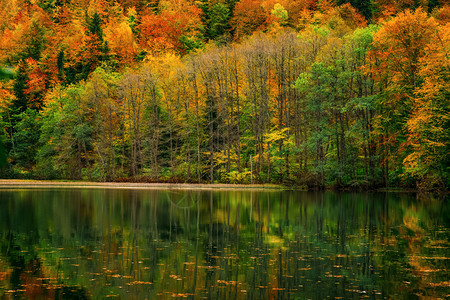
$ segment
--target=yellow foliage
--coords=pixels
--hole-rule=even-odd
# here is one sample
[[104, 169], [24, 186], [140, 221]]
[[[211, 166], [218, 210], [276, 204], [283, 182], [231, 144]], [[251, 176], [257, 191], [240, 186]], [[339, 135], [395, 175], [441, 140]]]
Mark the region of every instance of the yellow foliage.
[[4, 82], [0, 81], [0, 111], [3, 111], [8, 108], [11, 102], [15, 97], [13, 92], [12, 91], [12, 82]]
[[126, 21], [122, 21], [120, 24], [110, 23], [105, 33], [108, 44], [110, 47], [112, 54], [115, 54], [118, 58], [119, 63], [122, 65], [132, 65], [137, 52], [137, 48], [132, 31], [129, 25]]
[[274, 129], [269, 133], [264, 134], [264, 139], [266, 143], [269, 143], [278, 142], [278, 141], [287, 139], [287, 136], [286, 132], [290, 130], [288, 127], [284, 127], [286, 128], [278, 129]]

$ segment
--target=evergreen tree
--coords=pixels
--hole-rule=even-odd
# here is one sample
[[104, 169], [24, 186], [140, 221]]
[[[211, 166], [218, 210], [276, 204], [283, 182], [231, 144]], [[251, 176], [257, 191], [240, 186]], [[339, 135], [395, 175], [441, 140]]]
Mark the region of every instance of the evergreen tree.
[[96, 11], [90, 20], [88, 25], [88, 29], [90, 33], [97, 35], [98, 39], [102, 42], [103, 42], [103, 32], [101, 27], [102, 21], [100, 16]]
[[57, 59], [58, 77], [61, 80], [65, 79], [64, 78], [64, 51], [62, 50], [61, 49], [58, 53]]
[[41, 54], [45, 47], [45, 34], [44, 27], [37, 22], [38, 21], [33, 20], [28, 38], [29, 38], [28, 44], [22, 57], [24, 59], [28, 58], [32, 58], [37, 61], [39, 61], [41, 57]]
[[11, 157], [15, 166], [30, 171], [36, 163], [36, 156], [40, 134], [40, 125], [38, 121], [38, 113], [34, 110], [28, 109], [19, 115], [20, 121], [15, 124], [13, 137], [15, 145], [10, 154]]
[[28, 98], [25, 91], [28, 87], [27, 85], [28, 77], [28, 69], [27, 64], [24, 60], [20, 61], [14, 84], [13, 89], [15, 95], [15, 99], [12, 105], [12, 111], [24, 112], [26, 110], [28, 102]]
[[229, 8], [225, 5], [221, 3], [217, 3], [210, 8], [208, 12], [209, 19], [207, 24], [208, 36], [211, 39], [216, 39], [219, 37], [224, 35], [226, 31], [230, 28], [228, 22], [230, 18], [230, 12]]
[[1, 131], [0, 138], [0, 170], [5, 167], [5, 166], [7, 163], [8, 153], [6, 143], [6, 136], [3, 131], [2, 133]]

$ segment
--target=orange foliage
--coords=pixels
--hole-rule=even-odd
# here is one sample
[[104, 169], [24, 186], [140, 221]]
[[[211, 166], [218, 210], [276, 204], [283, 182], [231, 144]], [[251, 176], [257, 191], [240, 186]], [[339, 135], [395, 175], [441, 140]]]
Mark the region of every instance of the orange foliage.
[[106, 33], [106, 39], [110, 48], [112, 54], [117, 56], [120, 65], [132, 65], [137, 53], [137, 49], [132, 31], [128, 23], [124, 21], [119, 24], [112, 24], [108, 31]]
[[186, 1], [173, 2], [171, 6], [166, 3], [163, 11], [159, 14], [150, 13], [141, 17], [140, 24], [138, 27], [140, 33], [139, 38], [139, 42], [141, 47], [153, 53], [173, 50], [180, 53], [184, 53], [185, 49], [179, 39], [184, 35], [189, 36], [196, 36], [199, 32], [199, 28], [201, 23], [200, 18], [201, 10], [196, 6]]
[[0, 29], [0, 61], [7, 59], [17, 60], [17, 55], [22, 55], [27, 52], [28, 47], [34, 43], [34, 39], [39, 38], [41, 33], [37, 32], [45, 27], [51, 26], [51, 21], [46, 12], [36, 5], [25, 6], [26, 9], [18, 11], [16, 15], [10, 18], [9, 25], [2, 32]]
[[265, 29], [267, 25], [266, 22], [269, 12], [265, 11], [262, 5], [262, 2], [258, 0], [242, 0], [236, 4], [234, 11], [234, 15], [230, 23], [235, 31], [235, 36], [237, 40], [246, 35], [249, 35], [256, 31]]
[[324, 25], [332, 30], [339, 36], [343, 36], [352, 32], [357, 28], [364, 27], [367, 25], [365, 18], [352, 6], [348, 3], [338, 6], [334, 6], [332, 2], [322, 2], [320, 11], [310, 10], [306, 8], [291, 17], [295, 21], [294, 25], [299, 29], [303, 29], [307, 27], [311, 24], [316, 24]]
[[318, 8], [320, 12], [326, 14], [327, 12], [332, 10], [335, 6], [332, 0], [323, 0], [318, 2]]
[[[0, 32], [1, 32], [6, 29], [11, 29], [14, 24], [14, 19], [20, 11], [21, 10], [17, 0], [3, 0], [1, 1], [0, 2]], [[0, 42], [1, 44], [1, 40], [0, 38]]]
[[442, 92], [450, 88], [445, 79], [448, 75], [449, 26], [440, 26], [434, 18], [429, 17], [420, 7], [414, 12], [407, 10], [386, 23], [374, 36], [374, 48], [368, 55], [370, 70], [380, 82], [384, 83], [388, 96], [383, 98], [382, 102], [385, 113], [380, 117], [387, 124], [400, 124], [407, 141], [399, 147], [397, 153], [405, 153], [402, 163], [408, 175], [421, 177], [441, 163], [442, 159], [442, 149], [445, 149], [445, 125], [449, 118], [448, 113], [445, 113], [445, 96]]
[[302, 19], [305, 15], [305, 13], [310, 14], [312, 10], [313, 11], [317, 9], [317, 0], [295, 0], [291, 1], [287, 1], [285, 7], [288, 12], [290, 20], [291, 20], [292, 24], [298, 24], [299, 20]]
[[11, 28], [7, 28], [1, 33], [0, 40], [0, 59], [4, 60], [8, 58], [20, 51], [23, 46], [21, 42], [22, 38], [27, 36], [31, 23], [30, 17], [26, 16], [24, 12], [19, 12], [15, 17]]
[[170, 25], [170, 20], [167, 20], [161, 16], [154, 14], [149, 14], [151, 15], [146, 15], [141, 18], [141, 23], [138, 27], [140, 34], [140, 46], [152, 52], [168, 51], [169, 49], [182, 48], [178, 40], [181, 35], [181, 31], [175, 27]]
[[43, 93], [46, 92], [47, 79], [47, 75], [46, 75], [38, 64], [38, 62], [31, 58], [30, 58], [25, 61], [28, 68], [28, 75], [27, 86], [28, 88], [24, 90], [24, 94], [30, 95], [29, 102], [29, 108], [35, 108], [40, 109], [42, 103], [41, 98]]
[[90, 62], [95, 64], [91, 66], [91, 71], [95, 70], [96, 66], [95, 63], [97, 63], [98, 59], [102, 53], [101, 52], [100, 50], [102, 45], [100, 40], [99, 39], [96, 34], [93, 34], [89, 33], [84, 36], [84, 48], [82, 48], [79, 57], [83, 62]]
[[87, 29], [77, 20], [72, 20], [70, 24], [64, 27], [60, 34], [61, 41], [59, 42], [59, 46], [64, 49], [65, 49], [65, 53], [69, 61], [76, 61], [82, 51], [84, 44], [84, 36]]
[[12, 91], [12, 81], [8, 82], [4, 82], [0, 81], [0, 111], [2, 111], [8, 108], [10, 104], [14, 99], [15, 97]]
[[446, 125], [450, 120], [450, 115], [448, 112], [448, 99], [445, 98], [445, 92], [450, 90], [450, 84], [448, 81], [450, 66], [447, 52], [450, 47], [450, 25], [439, 27], [439, 33], [436, 39], [430, 41], [427, 46], [428, 50], [425, 56], [419, 59], [419, 64], [420, 70], [417, 74], [425, 80], [422, 85], [416, 89], [416, 94], [413, 101], [413, 107], [410, 118], [407, 122], [408, 132], [408, 144], [414, 148], [414, 152], [407, 156], [403, 162], [408, 173], [415, 175], [423, 175], [423, 172], [430, 169], [448, 154], [445, 150], [448, 146], [446, 136]]
[[[433, 18], [429, 18], [421, 8], [414, 12], [407, 10], [403, 13], [401, 13], [395, 18], [387, 22], [383, 26], [374, 37], [374, 50], [369, 53], [369, 58], [372, 63], [372, 73], [381, 76], [389, 75], [393, 83], [403, 84], [416, 85], [419, 59], [425, 54], [426, 46], [435, 36], [437, 23]], [[378, 60], [379, 64], [374, 64], [375, 60]]]
[[45, 90], [46, 76], [38, 65], [38, 62], [31, 58], [30, 58], [25, 61], [27, 62], [29, 73], [28, 75], [29, 79], [28, 78], [27, 84], [28, 88], [25, 90], [25, 94], [29, 94], [41, 92]]
[[345, 3], [337, 8], [337, 12], [338, 12], [340, 18], [341, 18], [345, 21], [346, 25], [350, 27], [353, 30], [359, 27], [363, 27], [367, 25], [365, 18], [359, 13], [357, 9], [356, 9], [348, 3]]
[[429, 9], [428, 8], [428, 4], [429, 0], [375, 0], [373, 4], [376, 9], [375, 12], [379, 12], [374, 15], [374, 21], [381, 22], [387, 20], [393, 16], [397, 15], [407, 9], [413, 10], [414, 9], [420, 7], [425, 10]]
[[340, 6], [334, 7], [330, 5], [321, 13], [315, 13], [314, 18], [320, 22], [321, 24], [325, 24], [336, 32], [338, 35], [343, 36], [349, 33], [359, 27], [366, 27], [366, 21], [364, 17], [353, 7], [348, 3], [346, 3]]
[[107, 1], [103, 0], [90, 0], [89, 3], [87, 10], [87, 14], [90, 16], [94, 15], [94, 13], [95, 13], [99, 14], [102, 19], [103, 20], [107, 19], [110, 14], [110, 5], [108, 5]]
[[441, 25], [444, 25], [450, 22], [450, 5], [444, 5], [443, 7], [436, 11], [435, 16], [435, 17]]

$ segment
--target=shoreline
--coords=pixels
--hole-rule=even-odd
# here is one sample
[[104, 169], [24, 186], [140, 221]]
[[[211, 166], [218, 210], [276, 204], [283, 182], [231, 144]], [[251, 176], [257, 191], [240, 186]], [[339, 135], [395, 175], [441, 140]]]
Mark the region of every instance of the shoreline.
[[[102, 182], [84, 181], [44, 180], [22, 179], [0, 179], [0, 189], [13, 188], [70, 188], [125, 189], [156, 190], [207, 190], [250, 191], [283, 191], [287, 190], [294, 191], [316, 191], [274, 184], [229, 184], [217, 183], [213, 184], [207, 183], [156, 183], [134, 182]], [[366, 192], [397, 193], [419, 193], [419, 191], [412, 189], [390, 187], [388, 188], [380, 188], [372, 190], [366, 190]], [[351, 192], [365, 192], [362, 190], [336, 190], [327, 188], [320, 191]], [[448, 194], [447, 190], [444, 194]]]
[[174, 190], [266, 190], [284, 190], [287, 188], [281, 185], [267, 184], [255, 184], [251, 185], [237, 184], [206, 184], [184, 183], [153, 183], [119, 182], [100, 182], [78, 181], [56, 181], [36, 180], [0, 179], [0, 189], [5, 188], [95, 188], [118, 189], [138, 189], [159, 190], [163, 189]]

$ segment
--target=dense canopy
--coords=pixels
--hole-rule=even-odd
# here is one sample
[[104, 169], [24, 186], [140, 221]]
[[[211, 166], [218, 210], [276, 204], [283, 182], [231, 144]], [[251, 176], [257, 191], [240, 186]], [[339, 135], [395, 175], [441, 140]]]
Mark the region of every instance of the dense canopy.
[[159, 181], [185, 182], [276, 183], [314, 188], [352, 188], [392, 186], [417, 187], [421, 189], [445, 189], [450, 185], [449, 136], [449, 25], [450, 7], [447, 1], [423, 0], [419, 1], [263, 0], [146, 0], [5, 0], [0, 3], [0, 176], [12, 178]]

